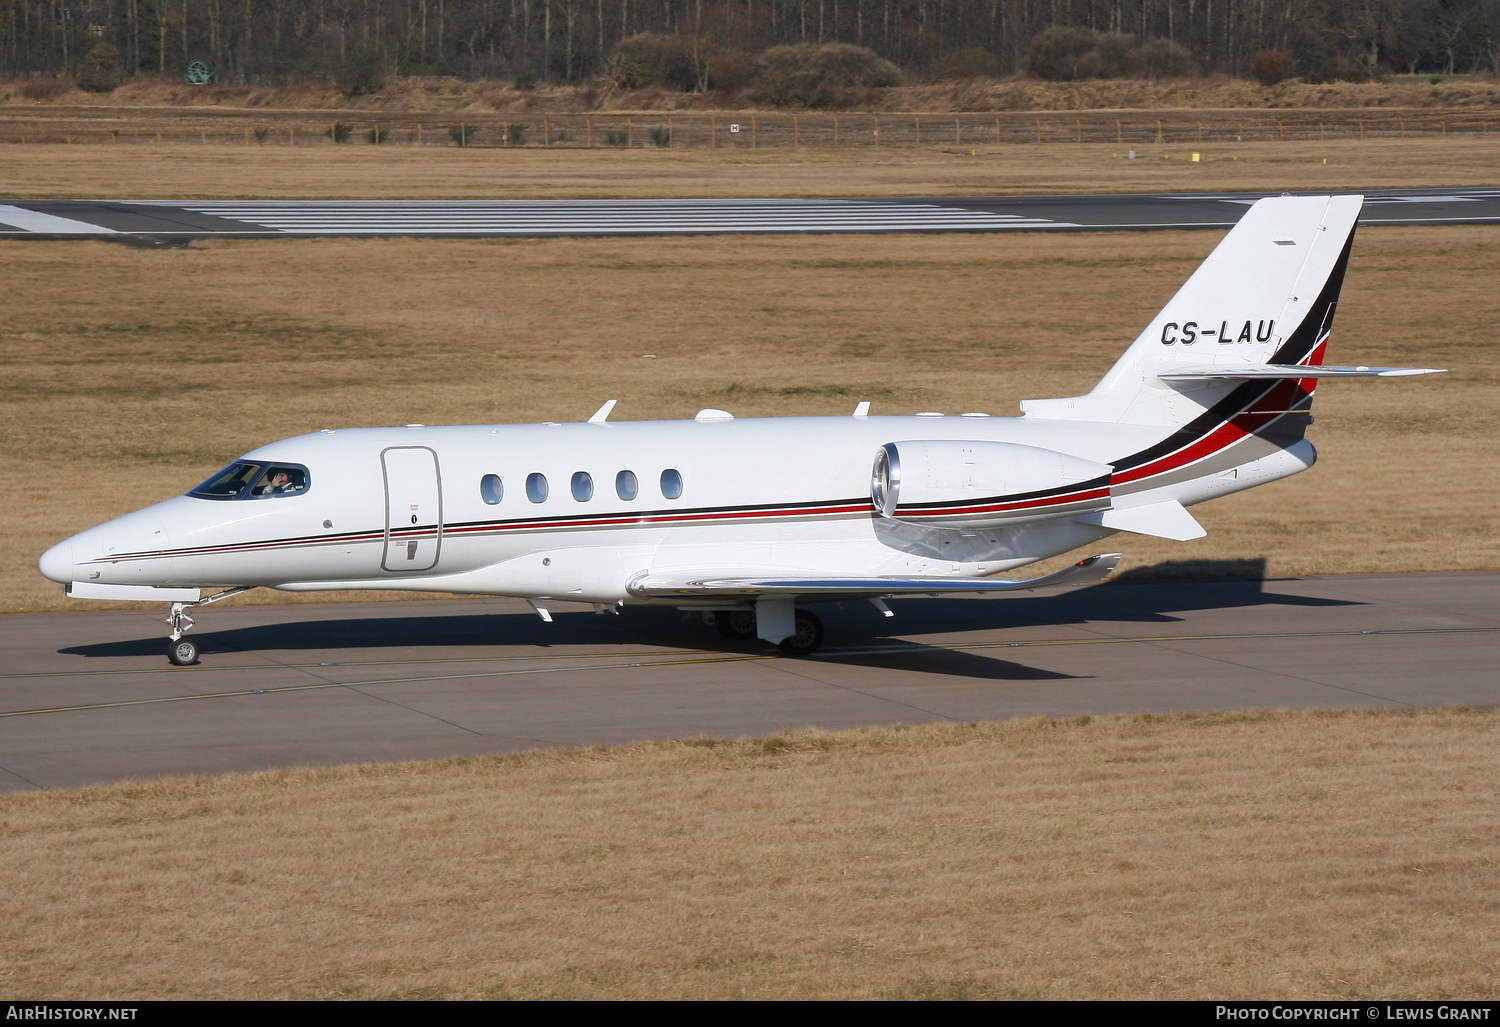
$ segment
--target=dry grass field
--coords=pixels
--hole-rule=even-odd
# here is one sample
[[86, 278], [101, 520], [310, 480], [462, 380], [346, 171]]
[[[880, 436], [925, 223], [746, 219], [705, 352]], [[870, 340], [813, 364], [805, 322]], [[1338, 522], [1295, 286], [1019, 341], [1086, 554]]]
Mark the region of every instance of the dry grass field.
[[[2, 242], [6, 312], [0, 336], [0, 440], [6, 449], [7, 543], [0, 557], [0, 610], [79, 608], [35, 572], [35, 557], [52, 542], [100, 521], [181, 492], [239, 453], [268, 440], [331, 426], [583, 419], [606, 398], [619, 398], [618, 419], [683, 417], [710, 405], [741, 415], [846, 414], [862, 398], [884, 412], [983, 410], [1012, 415], [1019, 399], [1085, 392], [1219, 239], [1217, 232], [1139, 234], [507, 240], [335, 240], [215, 241], [180, 250], [143, 250], [97, 242]], [[1492, 328], [1500, 319], [1500, 228], [1367, 228], [1358, 235], [1329, 360], [1454, 368], [1443, 377], [1327, 383], [1320, 391], [1311, 435], [1323, 457], [1311, 473], [1196, 508], [1210, 535], [1191, 544], [1118, 535], [1129, 568], [1171, 561], [1267, 559], [1271, 575], [1500, 567], [1499, 361]]]
[[[0, 145], [0, 196], [19, 198], [599, 198], [952, 195], [1313, 190], [1494, 186], [1500, 157], [1500, 128], [1494, 134], [1431, 138], [1224, 143], [1035, 144], [741, 149], [633, 149], [459, 148], [451, 146], [289, 145], [107, 143]], [[1207, 155], [1201, 163], [1187, 160], [1193, 150]], [[1127, 147], [1135, 149], [1140, 159], [1126, 160]]]
[[[147, 73], [134, 75], [111, 93], [89, 93], [76, 88], [75, 80], [18, 76], [0, 79], [0, 109], [85, 109], [119, 117], [162, 112], [211, 114], [286, 112], [386, 116], [435, 112], [473, 114], [502, 112], [514, 115], [596, 112], [698, 112], [787, 114], [757, 103], [752, 93], [686, 93], [656, 86], [639, 89], [600, 88], [600, 82], [538, 84], [519, 88], [510, 80], [469, 80], [447, 77], [392, 77], [375, 93], [354, 97], [342, 94], [337, 83], [322, 77], [274, 85], [222, 83], [195, 87]], [[1251, 113], [1257, 109], [1378, 112], [1394, 110], [1485, 113], [1500, 108], [1500, 84], [1493, 76], [1457, 75], [1433, 83], [1430, 76], [1396, 76], [1368, 83], [1286, 81], [1268, 89], [1251, 80], [1214, 75], [1194, 78], [1096, 80], [1053, 82], [1021, 77], [946, 80], [879, 90], [854, 109], [866, 112], [998, 112], [1182, 111]]]
[[1497, 713], [1443, 710], [1419, 712], [1277, 713], [1006, 722], [833, 733], [801, 731], [757, 741], [696, 741], [431, 763], [302, 770], [0, 797], [0, 999], [379, 998], [850, 998], [1493, 999], [1500, 966], [1499, 822], [1493, 800]]

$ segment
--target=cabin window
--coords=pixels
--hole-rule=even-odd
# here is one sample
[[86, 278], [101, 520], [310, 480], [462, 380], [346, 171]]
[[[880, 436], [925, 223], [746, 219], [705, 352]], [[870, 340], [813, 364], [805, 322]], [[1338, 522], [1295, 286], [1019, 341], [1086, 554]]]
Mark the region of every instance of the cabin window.
[[634, 500], [638, 493], [638, 482], [635, 473], [629, 470], [621, 470], [616, 477], [616, 493], [621, 500], [630, 501]]
[[293, 464], [268, 464], [237, 461], [192, 490], [189, 495], [199, 498], [219, 500], [254, 499], [300, 494], [309, 490], [310, 478], [306, 467]]
[[500, 477], [494, 474], [487, 474], [482, 477], [480, 484], [480, 493], [484, 502], [489, 505], [496, 505], [500, 503], [504, 493], [503, 483]]
[[534, 503], [542, 503], [547, 499], [549, 491], [548, 483], [546, 477], [540, 473], [530, 473], [526, 480], [526, 491], [528, 499]]
[[673, 500], [680, 498], [683, 490], [683, 481], [681, 473], [674, 469], [667, 469], [662, 472], [660, 479], [660, 485], [662, 494], [666, 499]]
[[579, 502], [586, 502], [592, 499], [593, 493], [593, 484], [591, 476], [586, 472], [580, 471], [573, 474], [571, 480], [571, 492], [574, 499]]

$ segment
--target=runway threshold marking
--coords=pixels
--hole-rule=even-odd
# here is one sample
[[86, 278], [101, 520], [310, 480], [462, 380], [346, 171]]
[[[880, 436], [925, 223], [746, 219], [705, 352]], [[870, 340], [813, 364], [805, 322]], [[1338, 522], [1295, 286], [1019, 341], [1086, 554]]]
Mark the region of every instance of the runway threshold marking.
[[[334, 688], [361, 688], [369, 686], [553, 673], [760, 661], [781, 658], [781, 653], [719, 654], [710, 656], [708, 651], [680, 651], [661, 655], [702, 655], [707, 658], [664, 660], [645, 655], [640, 662], [561, 667], [552, 666], [490, 672], [480, 671], [443, 675], [423, 675], [348, 682], [314, 682], [305, 684], [218, 692], [0, 712], [0, 718], [147, 705], [207, 699], [296, 692]], [[1077, 639], [1047, 639], [1001, 642], [914, 644], [825, 649], [831, 655], [863, 655], [983, 649], [1137, 643], [1452, 634], [1480, 634], [1500, 632], [1500, 627], [1345, 630], [1338, 631], [1106, 637]], [[482, 662], [530, 660], [587, 659], [583, 656], [502, 657], [436, 661], [389, 661], [333, 664], [341, 668], [427, 662], [436, 663]], [[275, 665], [204, 669], [209, 671], [250, 669], [317, 669], [325, 664]], [[138, 670], [123, 672], [85, 672], [76, 676], [118, 673], [162, 673], [158, 671]]]

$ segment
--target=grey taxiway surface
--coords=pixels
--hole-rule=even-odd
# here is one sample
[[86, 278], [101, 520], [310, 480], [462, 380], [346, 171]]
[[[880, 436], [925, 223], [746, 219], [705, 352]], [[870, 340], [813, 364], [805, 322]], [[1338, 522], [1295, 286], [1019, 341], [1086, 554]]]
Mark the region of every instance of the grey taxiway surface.
[[1122, 582], [1051, 598], [976, 598], [891, 601], [898, 616], [888, 620], [863, 603], [821, 607], [829, 644], [812, 659], [787, 658], [756, 643], [731, 643], [671, 610], [628, 610], [618, 617], [560, 611], [548, 626], [517, 600], [481, 599], [213, 608], [200, 613], [201, 665], [177, 670], [166, 665], [162, 610], [0, 616], [0, 791], [299, 765], [438, 757], [674, 737], [762, 735], [795, 725], [828, 727], [1030, 716], [1278, 708], [1494, 706], [1500, 693], [1500, 571], [1252, 580]]
[[[1260, 193], [1061, 196], [915, 197], [839, 199], [481, 200], [173, 200], [0, 200], [0, 237], [101, 238], [150, 244], [177, 243], [208, 237], [253, 238], [328, 236], [519, 237], [770, 233], [1083, 231], [1231, 227]], [[1371, 190], [1360, 224], [1463, 224], [1500, 222], [1500, 188], [1433, 190]]]

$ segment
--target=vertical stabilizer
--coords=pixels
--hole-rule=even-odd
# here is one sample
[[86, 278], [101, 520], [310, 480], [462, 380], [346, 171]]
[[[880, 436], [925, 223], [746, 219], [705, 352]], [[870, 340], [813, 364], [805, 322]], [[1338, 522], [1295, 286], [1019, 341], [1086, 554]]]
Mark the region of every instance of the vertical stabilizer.
[[1089, 394], [1072, 398], [1022, 401], [1022, 412], [1032, 418], [1097, 421], [1178, 427], [1185, 425], [1229, 396], [1236, 386], [1226, 381], [1168, 382], [1157, 376], [1174, 368], [1321, 363], [1363, 196], [1271, 197], [1256, 202]]

